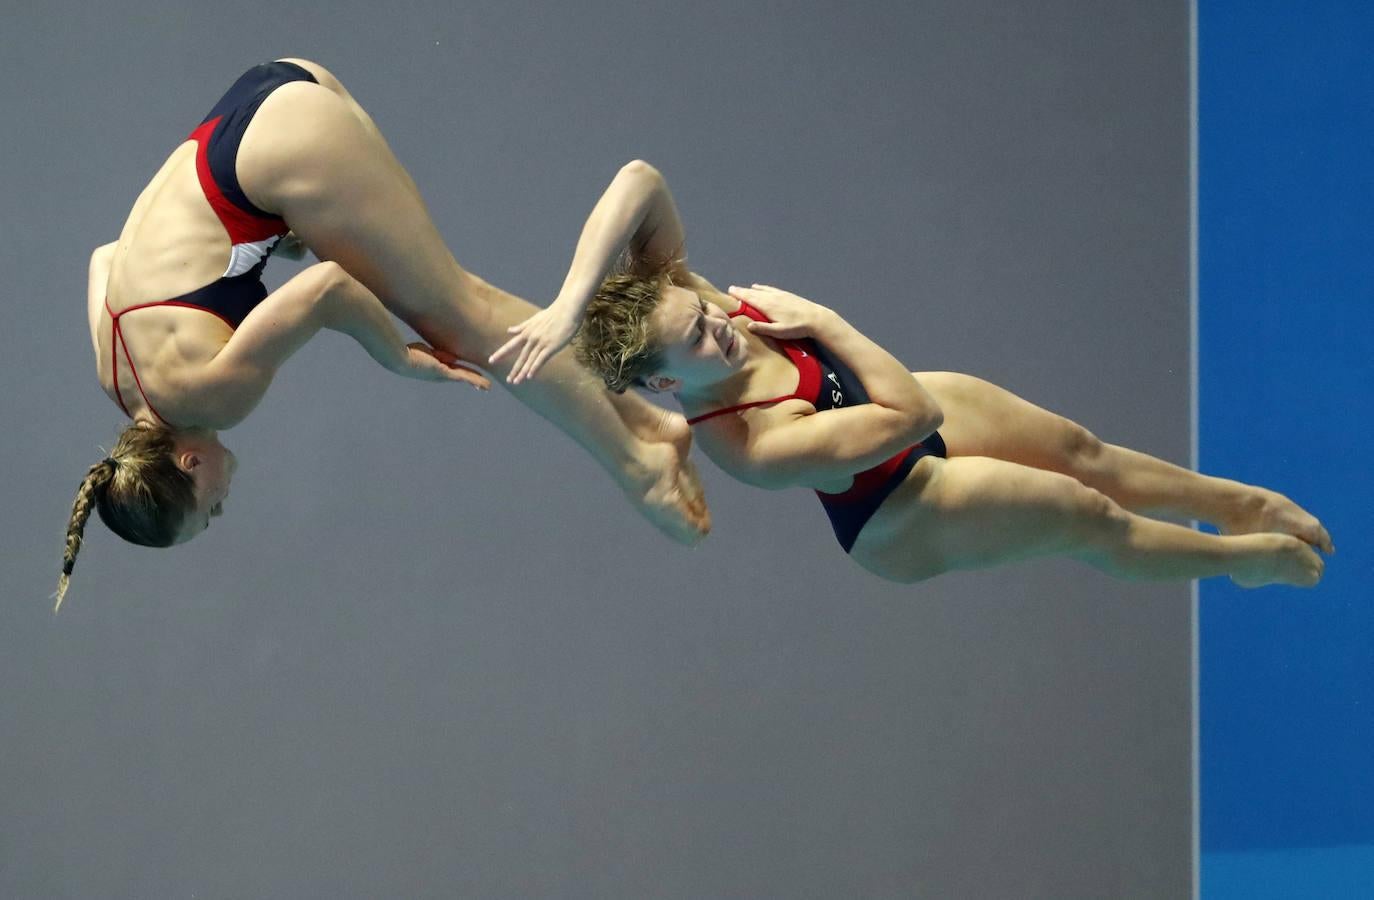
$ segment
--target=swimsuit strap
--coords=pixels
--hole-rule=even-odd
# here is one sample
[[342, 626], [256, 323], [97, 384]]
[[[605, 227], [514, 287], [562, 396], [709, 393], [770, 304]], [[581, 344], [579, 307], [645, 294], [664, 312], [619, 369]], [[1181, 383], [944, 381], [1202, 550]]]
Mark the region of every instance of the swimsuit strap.
[[105, 308], [111, 317], [112, 327], [111, 349], [112, 379], [118, 405], [130, 419], [134, 418], [124, 401], [119, 385], [118, 354], [116, 343], [122, 347], [131, 372], [134, 376], [137, 387], [144, 400], [147, 407], [159, 421], [166, 425], [170, 425], [155, 409], [143, 389], [121, 328], [120, 319], [124, 314], [139, 309], [162, 305], [185, 305], [169, 301], [155, 302], [136, 305], [115, 313], [105, 297]]
[[736, 405], [716, 410], [694, 417], [687, 419], [688, 426], [725, 414], [759, 406], [768, 405], [790, 399], [796, 399], [794, 394], [781, 397]]
[[232, 329], [236, 328], [234, 323], [218, 311], [205, 306], [178, 300], [156, 301], [133, 305], [116, 313], [110, 306], [107, 297], [105, 301], [105, 307], [112, 319], [112, 380], [115, 390], [117, 402], [126, 415], [133, 418], [123, 400], [118, 379], [118, 358], [115, 345], [116, 340], [124, 349], [124, 354], [139, 390], [148, 408], [159, 421], [170, 425], [155, 409], [141, 386], [141, 382], [129, 352], [120, 321], [121, 317], [132, 311], [155, 307], [176, 307], [196, 310], [213, 314]]
[[755, 321], [768, 322], [772, 322], [765, 314], [741, 299], [739, 301], [740, 305], [735, 312], [730, 314], [731, 318], [743, 315]]
[[[765, 405], [769, 405], [791, 399], [807, 399], [809, 403], [817, 395], [820, 381], [819, 365], [812, 353], [798, 342], [778, 339], [778, 343], [798, 370], [798, 386], [792, 393], [774, 398], [734, 405], [702, 414], [687, 420], [689, 426], [728, 413]], [[773, 321], [760, 311], [741, 299], [739, 309], [730, 314], [732, 318], [743, 315], [755, 321], [766, 322]]]

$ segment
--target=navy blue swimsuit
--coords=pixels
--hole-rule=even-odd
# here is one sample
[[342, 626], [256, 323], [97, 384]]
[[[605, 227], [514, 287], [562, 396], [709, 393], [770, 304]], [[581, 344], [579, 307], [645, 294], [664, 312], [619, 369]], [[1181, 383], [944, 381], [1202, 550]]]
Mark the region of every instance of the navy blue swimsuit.
[[[946, 445], [937, 431], [921, 442], [906, 449], [878, 465], [856, 474], [849, 489], [841, 493], [816, 492], [831, 522], [833, 531], [845, 551], [850, 552], [862, 528], [896, 487], [901, 484], [917, 461], [924, 456], [947, 457]], [[779, 344], [800, 372], [797, 389], [790, 395], [728, 407], [688, 419], [690, 425], [730, 412], [779, 402], [789, 399], [802, 399], [811, 403], [818, 412], [860, 405], [871, 401], [858, 377], [847, 367], [816, 342], [778, 340]], [[744, 315], [757, 321], [771, 321], [762, 313], [743, 301], [733, 316]]]
[[283, 219], [258, 208], [248, 200], [237, 179], [236, 158], [241, 140], [258, 107], [278, 86], [297, 81], [318, 82], [308, 70], [290, 62], [274, 62], [255, 66], [238, 79], [187, 139], [197, 142], [196, 168], [202, 191], [229, 235], [231, 246], [230, 259], [224, 274], [210, 284], [175, 298], [134, 305], [116, 312], [106, 299], [106, 308], [112, 318], [112, 350], [113, 382], [117, 401], [127, 416], [129, 412], [120, 394], [117, 347], [124, 344], [124, 354], [148, 409], [159, 419], [165, 422], [148, 401], [128, 353], [120, 327], [120, 318], [133, 310], [159, 306], [180, 306], [212, 313], [234, 329], [268, 295], [261, 278], [268, 254], [289, 228]]

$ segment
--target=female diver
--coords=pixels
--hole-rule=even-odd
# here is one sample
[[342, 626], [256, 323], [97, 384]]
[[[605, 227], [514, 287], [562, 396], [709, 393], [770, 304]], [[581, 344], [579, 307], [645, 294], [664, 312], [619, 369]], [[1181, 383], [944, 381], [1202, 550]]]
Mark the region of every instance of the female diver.
[[[244, 74], [158, 170], [136, 201], [117, 241], [95, 250], [89, 268], [88, 319], [101, 387], [132, 421], [107, 457], [91, 467], [79, 489], [70, 518], [56, 603], [62, 602], [92, 505], [112, 531], [135, 543], [163, 547], [195, 537], [220, 513], [237, 463], [216, 433], [241, 421], [261, 399], [279, 366], [322, 327], [347, 333], [384, 367], [403, 376], [488, 386], [483, 375], [459, 364], [459, 359], [480, 359], [501, 344], [507, 327], [530, 316], [536, 308], [460, 268], [438, 234], [415, 186], [369, 117], [328, 70], [304, 59], [284, 59], [255, 67]], [[549, 360], [555, 376], [513, 388], [514, 394], [589, 450], [645, 516], [679, 542], [693, 543], [709, 530], [709, 518], [689, 456], [690, 432], [684, 420], [640, 398], [616, 396], [567, 356]], [[268, 254], [308, 250], [320, 260], [268, 295], [259, 278]], [[391, 320], [394, 313], [429, 343], [406, 345]]]
[[[1316, 519], [1278, 493], [1190, 471], [1135, 451], [1105, 443], [1084, 428], [976, 377], [949, 372], [912, 372], [828, 308], [767, 286], [721, 292], [685, 266], [684, 233], [667, 185], [655, 168], [636, 160], [623, 168], [600, 199], [585, 226], [563, 291], [550, 307], [516, 327], [494, 359], [515, 359], [509, 378], [526, 382], [577, 330], [578, 357], [618, 392], [632, 385], [675, 394], [694, 427], [697, 441], [715, 463], [739, 481], [770, 489], [799, 486], [815, 488], [842, 546], [861, 567], [889, 580], [912, 583], [946, 572], [1053, 554], [1069, 555], [1122, 579], [1197, 578], [1224, 574], [1245, 587], [1276, 583], [1311, 586], [1323, 575], [1324, 561], [1312, 548], [1334, 553], [1329, 535]], [[1220, 536], [1147, 517], [1154, 513], [1218, 525]], [[629, 272], [604, 277], [626, 246]]]

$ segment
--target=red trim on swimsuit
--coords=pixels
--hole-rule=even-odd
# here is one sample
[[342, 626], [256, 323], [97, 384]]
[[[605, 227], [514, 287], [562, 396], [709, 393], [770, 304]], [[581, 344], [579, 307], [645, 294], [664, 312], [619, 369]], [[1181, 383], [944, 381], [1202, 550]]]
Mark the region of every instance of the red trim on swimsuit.
[[[797, 388], [790, 394], [770, 399], [738, 404], [687, 419], [689, 426], [721, 415], [745, 409], [772, 404], [792, 399], [802, 399], [812, 403], [818, 395], [821, 379], [820, 366], [814, 355], [802, 342], [778, 340], [779, 344], [798, 370], [799, 375]], [[744, 301], [740, 301], [740, 306], [730, 317], [743, 315], [755, 321], [771, 322], [764, 314]]]
[[111, 318], [111, 349], [112, 381], [118, 405], [129, 418], [133, 418], [123, 399], [119, 384], [118, 354], [116, 344], [123, 347], [125, 359], [148, 409], [161, 423], [170, 425], [153, 406], [143, 388], [122, 332], [120, 321], [121, 317], [130, 312], [151, 307], [172, 306], [199, 310], [214, 315], [231, 328], [235, 328], [231, 322], [215, 310], [176, 300], [158, 301], [134, 305], [115, 314], [105, 297], [104, 305]]
[[[820, 364], [808, 342], [777, 340], [778, 345], [784, 350], [799, 372], [798, 386], [792, 393], [771, 399], [738, 404], [710, 412], [688, 419], [688, 424], [692, 425], [731, 412], [796, 399], [814, 403], [818, 397], [822, 378]], [[816, 490], [825, 503], [851, 503], [864, 500], [887, 483], [888, 479], [902, 466], [908, 455], [922, 447], [922, 443], [917, 443], [873, 467], [854, 474], [851, 486], [843, 492], [833, 493]], [[756, 321], [771, 322], [767, 316], [744, 301], [740, 301], [740, 307], [730, 317], [744, 315]]]
[[[201, 189], [227, 233], [232, 244], [260, 241], [284, 233], [284, 221], [278, 217], [265, 219], [245, 211], [226, 198], [213, 176], [209, 162], [207, 149], [214, 129], [223, 117], [216, 117], [195, 128], [187, 138], [196, 142], [196, 170]], [[119, 384], [118, 347], [123, 347], [125, 359], [148, 409], [161, 423], [170, 424], [154, 408], [142, 386], [122, 332], [119, 318], [130, 312], [151, 307], [170, 306], [193, 309], [212, 314], [234, 330], [237, 325], [216, 309], [176, 299], [136, 304], [115, 314], [106, 297], [105, 307], [112, 320], [112, 339], [111, 348], [112, 380], [117, 402], [126, 415], [133, 418], [123, 399]]]
[[261, 241], [284, 233], [283, 219], [275, 217], [265, 219], [241, 209], [226, 198], [213, 177], [208, 157], [208, 146], [214, 129], [223, 117], [218, 116], [205, 122], [190, 133], [188, 139], [197, 142], [196, 161], [197, 174], [203, 192], [229, 235], [232, 244]]
[[821, 496], [824, 503], [855, 503], [866, 499], [877, 490], [887, 484], [888, 480], [904, 463], [908, 455], [922, 448], [923, 443], [917, 443], [873, 467], [854, 474], [851, 486], [843, 492], [833, 493], [816, 490], [817, 494]]

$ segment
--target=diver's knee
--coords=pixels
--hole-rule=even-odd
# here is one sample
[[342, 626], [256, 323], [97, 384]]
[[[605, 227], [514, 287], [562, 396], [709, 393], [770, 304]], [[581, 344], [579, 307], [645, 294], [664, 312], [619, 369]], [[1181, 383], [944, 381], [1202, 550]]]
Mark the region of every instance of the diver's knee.
[[1083, 486], [1073, 501], [1075, 507], [1072, 532], [1080, 545], [1091, 546], [1116, 545], [1122, 540], [1130, 526], [1131, 514], [1112, 499], [1094, 488]]
[[1061, 451], [1070, 471], [1079, 471], [1091, 469], [1098, 463], [1105, 446], [1102, 440], [1087, 428], [1068, 419], [1064, 419], [1060, 441]]

